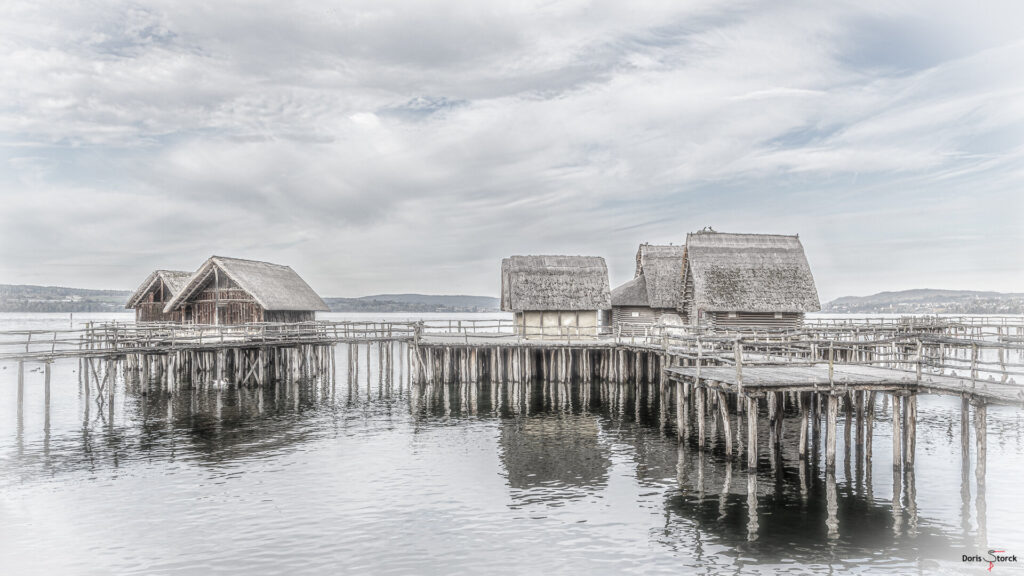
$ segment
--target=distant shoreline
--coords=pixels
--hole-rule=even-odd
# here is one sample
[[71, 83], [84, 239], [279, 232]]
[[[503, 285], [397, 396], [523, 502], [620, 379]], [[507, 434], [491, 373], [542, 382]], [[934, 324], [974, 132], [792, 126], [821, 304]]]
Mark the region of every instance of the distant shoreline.
[[[926, 289], [917, 289], [892, 292], [882, 292], [868, 296], [848, 296], [835, 299], [822, 305], [821, 313], [862, 314], [1024, 314], [1024, 294], [991, 292]], [[0, 312], [13, 313], [110, 313], [127, 311], [124, 306], [131, 292], [126, 290], [95, 290], [48, 286], [18, 285], [0, 285]], [[500, 300], [494, 297], [463, 295], [381, 294], [352, 298], [327, 297], [323, 299], [332, 312], [375, 313], [487, 313], [500, 311]]]

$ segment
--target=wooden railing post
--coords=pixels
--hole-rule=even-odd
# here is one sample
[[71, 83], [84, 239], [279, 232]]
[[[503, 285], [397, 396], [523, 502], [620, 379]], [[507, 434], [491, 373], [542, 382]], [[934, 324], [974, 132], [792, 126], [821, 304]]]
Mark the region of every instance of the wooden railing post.
[[829, 383], [830, 387], [834, 387], [834, 354], [833, 343], [834, 342], [830, 341], [828, 351], [828, 373]]
[[741, 339], [737, 338], [734, 341], [733, 349], [734, 347], [735, 364], [737, 384], [737, 394], [742, 394], [743, 387], [742, 366], [743, 362], [742, 357], [743, 348]]
[[922, 379], [922, 369], [923, 355], [922, 357], [923, 347], [922, 342], [919, 337], [916, 341], [916, 352], [917, 356], [916, 377], [917, 384], [920, 384]]
[[978, 347], [977, 343], [972, 343], [971, 370], [972, 388], [976, 386], [976, 382], [978, 375], [977, 369], [978, 353]]

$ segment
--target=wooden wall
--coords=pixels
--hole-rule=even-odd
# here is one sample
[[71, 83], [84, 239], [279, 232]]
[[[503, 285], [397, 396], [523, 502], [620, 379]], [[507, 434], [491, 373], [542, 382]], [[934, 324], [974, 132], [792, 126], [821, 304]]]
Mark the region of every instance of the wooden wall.
[[624, 334], [635, 332], [643, 334], [643, 326], [653, 326], [657, 321], [660, 315], [658, 311], [648, 307], [632, 306], [615, 306], [612, 311], [612, 321], [614, 327], [622, 326], [622, 328], [616, 328]]
[[183, 304], [183, 320], [190, 323], [227, 325], [264, 322], [283, 323], [292, 323], [316, 320], [314, 311], [267, 311], [246, 291], [233, 282], [225, 273], [211, 274], [200, 290]]
[[244, 290], [238, 287], [226, 274], [220, 273], [210, 277], [199, 291], [194, 294], [185, 304], [185, 321], [201, 324], [240, 324], [264, 321], [264, 312], [261, 306]]
[[160, 281], [148, 292], [140, 303], [135, 308], [137, 322], [180, 322], [182, 316], [179, 310], [164, 314], [163, 309], [171, 295], [164, 282]]
[[781, 318], [776, 318], [776, 313], [761, 313], [739, 312], [735, 313], [735, 317], [729, 317], [729, 312], [707, 312], [704, 316], [705, 325], [711, 329], [746, 329], [763, 330], [772, 329], [779, 330], [800, 328], [803, 323], [804, 313], [780, 313]]
[[276, 323], [292, 323], [312, 321], [316, 320], [316, 311], [264, 311], [264, 321]]
[[598, 332], [599, 320], [598, 311], [525, 311], [515, 313], [516, 332], [525, 336], [541, 338], [550, 337], [558, 338], [568, 334], [574, 337], [578, 336], [596, 336]]

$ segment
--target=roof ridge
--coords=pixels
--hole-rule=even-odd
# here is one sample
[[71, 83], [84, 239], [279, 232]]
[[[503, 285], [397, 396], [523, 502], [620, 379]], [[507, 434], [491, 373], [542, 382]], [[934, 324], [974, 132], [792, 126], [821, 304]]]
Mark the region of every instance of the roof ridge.
[[206, 260], [216, 260], [220, 261], [225, 260], [230, 261], [249, 262], [263, 264], [285, 268], [290, 268], [290, 266], [281, 264], [274, 263], [267, 261], [251, 259], [213, 255]]
[[686, 236], [695, 235], [719, 235], [742, 236], [765, 236], [791, 238], [799, 238], [799, 233], [793, 234], [762, 233], [746, 232], [725, 232], [701, 230], [694, 232], [688, 232]]

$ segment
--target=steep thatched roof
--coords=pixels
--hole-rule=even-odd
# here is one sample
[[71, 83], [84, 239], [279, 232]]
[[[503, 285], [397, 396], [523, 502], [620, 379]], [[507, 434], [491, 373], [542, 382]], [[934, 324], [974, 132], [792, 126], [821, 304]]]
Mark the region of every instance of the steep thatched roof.
[[320, 297], [290, 267], [259, 261], [213, 256], [206, 261], [191, 277], [186, 285], [167, 305], [164, 310], [168, 312], [178, 307], [204, 286], [216, 267], [255, 299], [260, 306], [269, 311], [328, 311], [329, 309]]
[[686, 248], [686, 273], [692, 275], [695, 308], [707, 311], [785, 312], [808, 312], [821, 310], [813, 277], [798, 236], [754, 234], [735, 234], [712, 232], [688, 233]]
[[611, 291], [611, 303], [613, 307], [622, 306], [636, 306], [645, 307], [649, 306], [647, 282], [644, 275], [640, 275], [632, 280], [621, 285]]
[[537, 256], [512, 256], [502, 260], [502, 284], [501, 309], [505, 311], [544, 310], [580, 311], [609, 309], [611, 305], [607, 267], [603, 258], [586, 256], [562, 256], [541, 255]]
[[683, 292], [683, 259], [685, 251], [685, 246], [663, 245], [653, 245], [644, 243], [640, 245], [636, 256], [637, 264], [636, 275], [646, 277], [647, 299], [651, 308], [664, 308], [675, 309], [680, 306]]
[[190, 272], [184, 271], [156, 270], [149, 275], [127, 301], [126, 308], [130, 309], [135, 308], [146, 294], [156, 286], [160, 280], [166, 285], [171, 297], [177, 294], [185, 285], [191, 276]]

